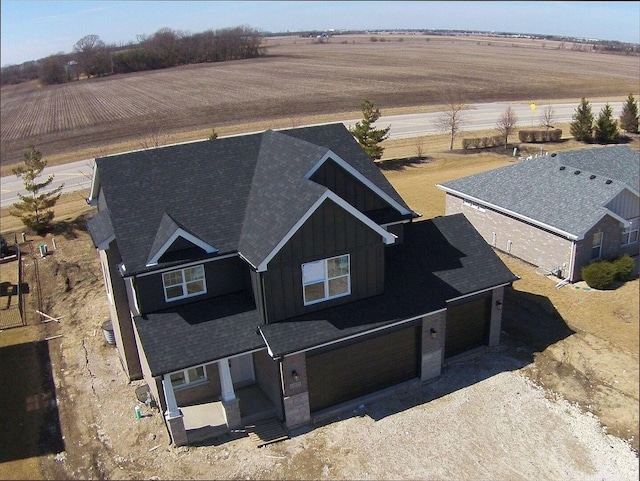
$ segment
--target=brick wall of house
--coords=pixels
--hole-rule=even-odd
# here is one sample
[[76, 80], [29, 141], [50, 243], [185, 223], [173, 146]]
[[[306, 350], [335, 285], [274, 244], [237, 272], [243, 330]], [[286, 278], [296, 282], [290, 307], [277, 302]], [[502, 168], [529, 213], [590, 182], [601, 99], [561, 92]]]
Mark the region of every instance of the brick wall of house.
[[[306, 361], [306, 357], [305, 353], [299, 353], [294, 355], [284, 356], [282, 363], [282, 374], [284, 390], [284, 398], [283, 402], [284, 406], [286, 424], [289, 429], [301, 426], [310, 422], [310, 409], [308, 391]], [[293, 379], [293, 370], [297, 375], [297, 379]]]
[[[612, 259], [623, 253], [628, 253], [630, 249], [621, 247], [621, 234], [622, 232], [620, 223], [615, 219], [609, 216], [605, 216], [601, 221], [585, 234], [584, 239], [577, 242], [576, 253], [576, 275], [580, 278], [580, 272], [582, 267], [588, 264], [592, 261], [592, 255], [593, 237], [595, 233], [600, 232], [604, 233], [602, 244], [601, 254], [600, 258], [605, 259]], [[636, 245], [636, 254], [637, 252], [637, 243]]]
[[534, 265], [550, 270], [554, 267], [561, 267], [563, 276], [568, 275], [571, 264], [572, 241], [558, 235], [484, 207], [484, 211], [464, 204], [461, 198], [446, 194], [446, 215], [463, 213], [488, 244]]
[[421, 368], [420, 375], [421, 381], [426, 381], [438, 377], [441, 373], [441, 369], [444, 358], [444, 346], [446, 334], [446, 311], [442, 311], [429, 316], [425, 316], [422, 321], [421, 338]]

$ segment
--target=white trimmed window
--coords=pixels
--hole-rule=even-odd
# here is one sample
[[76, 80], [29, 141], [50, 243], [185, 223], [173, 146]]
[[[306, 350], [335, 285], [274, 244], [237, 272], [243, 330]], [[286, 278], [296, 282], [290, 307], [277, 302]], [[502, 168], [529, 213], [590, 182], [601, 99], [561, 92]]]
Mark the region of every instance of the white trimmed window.
[[592, 244], [591, 259], [601, 259], [601, 253], [603, 238], [603, 232], [598, 232], [593, 234]]
[[632, 244], [638, 242], [639, 218], [635, 218], [630, 220], [630, 225], [623, 229], [622, 238], [622, 245]]
[[165, 296], [165, 300], [169, 302], [206, 293], [206, 285], [204, 273], [204, 267], [201, 265], [196, 266], [174, 271], [167, 272], [162, 274]]
[[170, 379], [173, 387], [176, 388], [181, 388], [196, 384], [201, 383], [207, 380], [206, 369], [205, 371], [204, 366], [199, 366], [197, 367], [188, 369], [181, 371], [175, 372], [170, 375]]
[[350, 294], [350, 255], [344, 255], [321, 260], [302, 264], [302, 274], [304, 305], [309, 305], [335, 298], [345, 296]]

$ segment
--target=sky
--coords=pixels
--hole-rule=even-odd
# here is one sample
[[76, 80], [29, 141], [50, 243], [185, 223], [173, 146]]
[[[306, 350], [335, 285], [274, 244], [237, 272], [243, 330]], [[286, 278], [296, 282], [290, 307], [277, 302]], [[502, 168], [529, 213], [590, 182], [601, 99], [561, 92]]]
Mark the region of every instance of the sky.
[[137, 35], [150, 35], [164, 27], [188, 33], [194, 33], [244, 25], [260, 31], [276, 32], [318, 30], [449, 29], [545, 34], [640, 43], [640, 2], [570, 1], [547, 2], [533, 1], [479, 1], [475, 2], [407, 1], [144, 1], [137, 0], [71, 1], [42, 0], [0, 0], [0, 64], [4, 66], [42, 58], [59, 52], [70, 53], [78, 39], [93, 33], [107, 44], [125, 44], [136, 41]]

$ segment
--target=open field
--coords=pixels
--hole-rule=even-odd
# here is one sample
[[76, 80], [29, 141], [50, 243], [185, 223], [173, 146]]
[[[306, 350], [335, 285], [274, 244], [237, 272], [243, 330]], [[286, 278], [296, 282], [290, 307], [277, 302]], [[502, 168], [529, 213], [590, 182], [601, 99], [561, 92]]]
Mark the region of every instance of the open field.
[[266, 39], [268, 56], [258, 59], [178, 67], [172, 69], [94, 79], [57, 86], [41, 87], [34, 83], [2, 87], [1, 92], [0, 120], [2, 124], [0, 166], [5, 167], [21, 160], [23, 152], [34, 144], [46, 159], [62, 155], [73, 161], [114, 152], [114, 145], [128, 142], [138, 148], [144, 143], [150, 144], [207, 137], [213, 127], [221, 135], [237, 133], [239, 124], [251, 130], [296, 126], [315, 122], [360, 118], [359, 106], [364, 99], [371, 99], [386, 115], [426, 109], [442, 103], [444, 88], [464, 85], [470, 102], [551, 100], [560, 99], [601, 98], [623, 97], [638, 90], [640, 57], [621, 56], [574, 51], [559, 43], [522, 39], [501, 39], [476, 37], [378, 36], [376, 43], [363, 36], [335, 36], [325, 43], [294, 37]]

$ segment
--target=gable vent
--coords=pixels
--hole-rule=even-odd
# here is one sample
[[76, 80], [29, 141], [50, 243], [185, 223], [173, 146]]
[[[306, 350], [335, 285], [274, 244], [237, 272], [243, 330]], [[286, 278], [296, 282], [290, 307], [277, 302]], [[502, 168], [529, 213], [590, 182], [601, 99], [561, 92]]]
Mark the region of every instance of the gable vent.
[[574, 171], [575, 176], [576, 175], [580, 174], [580, 170], [575, 170], [577, 171]]
[[609, 179], [604, 182], [608, 185], [612, 183], [612, 181], [613, 180]]
[[566, 167], [564, 166], [560, 166], [559, 169], [559, 170], [563, 171], [561, 170], [565, 170]]
[[590, 180], [592, 180], [596, 178], [596, 175], [590, 175]]

